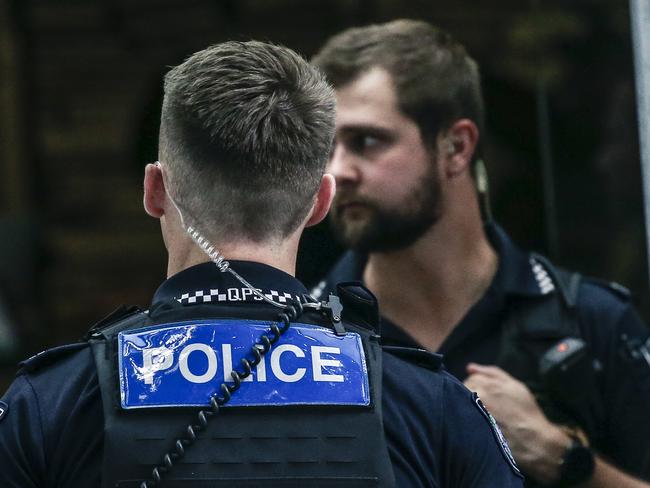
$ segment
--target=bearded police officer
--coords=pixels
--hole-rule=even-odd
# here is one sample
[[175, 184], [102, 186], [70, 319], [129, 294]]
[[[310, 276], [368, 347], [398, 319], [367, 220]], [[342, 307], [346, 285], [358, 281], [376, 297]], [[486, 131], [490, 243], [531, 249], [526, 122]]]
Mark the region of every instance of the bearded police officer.
[[380, 300], [383, 343], [418, 346], [444, 354], [447, 369], [479, 393], [502, 426], [530, 486], [557, 483], [562, 486], [625, 487], [649, 486], [635, 477], [650, 478], [650, 356], [648, 331], [629, 302], [628, 292], [621, 286], [582, 277], [556, 268], [543, 257], [519, 250], [500, 227], [489, 221], [485, 200], [486, 180], [479, 152], [479, 140], [483, 123], [483, 105], [478, 68], [461, 45], [446, 33], [424, 22], [402, 20], [345, 31], [329, 40], [313, 60], [336, 87], [337, 113], [335, 144], [328, 169], [335, 177], [338, 189], [331, 216], [336, 232], [353, 251], [345, 255], [313, 294], [325, 293], [339, 281], [362, 280]]
[[[159, 220], [168, 255], [168, 279], [158, 288], [148, 311], [121, 308], [90, 329], [85, 341], [49, 350], [24, 362], [16, 379], [0, 403], [0, 485], [25, 487], [202, 486], [389, 486], [522, 487], [522, 478], [495, 423], [477, 398], [455, 379], [439, 370], [439, 357], [410, 347], [382, 350], [378, 341], [378, 313], [373, 295], [358, 285], [340, 285], [338, 294], [318, 303], [293, 276], [298, 242], [302, 229], [323, 219], [334, 195], [334, 177], [323, 172], [333, 142], [335, 98], [332, 90], [316, 70], [293, 52], [283, 47], [252, 41], [223, 43], [197, 53], [166, 75], [160, 135], [160, 162], [145, 167], [144, 206], [148, 214]], [[342, 306], [348, 319], [340, 321]]]

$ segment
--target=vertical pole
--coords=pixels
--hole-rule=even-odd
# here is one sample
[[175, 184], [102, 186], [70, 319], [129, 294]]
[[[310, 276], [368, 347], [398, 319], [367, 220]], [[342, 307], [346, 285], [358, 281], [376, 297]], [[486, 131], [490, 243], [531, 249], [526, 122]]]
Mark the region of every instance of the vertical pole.
[[550, 122], [549, 105], [545, 82], [540, 78], [537, 83], [536, 90], [537, 124], [539, 151], [542, 175], [545, 224], [547, 247], [547, 254], [553, 259], [557, 259], [559, 254], [558, 245], [558, 236], [556, 206], [555, 181], [552, 152], [552, 143]]
[[[650, 249], [650, 0], [630, 0], [630, 6], [631, 28], [634, 57], [636, 89], [638, 123], [639, 131], [640, 161], [641, 159], [646, 239], [646, 254]], [[647, 260], [650, 266], [650, 258]], [[650, 277], [650, 267], [648, 271]]]
[[[548, 256], [553, 259], [557, 259], [559, 254], [558, 221], [557, 223], [555, 180], [548, 94], [542, 66], [544, 52], [537, 51], [538, 74], [535, 89], [538, 147], [538, 151], [541, 170], [545, 232], [546, 243]], [[531, 0], [531, 7], [532, 13], [536, 18], [535, 26], [542, 29], [540, 17], [541, 0]]]

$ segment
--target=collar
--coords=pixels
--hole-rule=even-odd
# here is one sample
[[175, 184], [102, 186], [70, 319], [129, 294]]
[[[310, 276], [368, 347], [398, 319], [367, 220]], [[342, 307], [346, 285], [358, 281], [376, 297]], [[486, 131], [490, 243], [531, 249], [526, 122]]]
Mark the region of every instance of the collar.
[[555, 290], [555, 286], [546, 269], [536, 260], [534, 256], [521, 250], [514, 243], [502, 228], [495, 223], [488, 223], [485, 227], [486, 234], [491, 244], [499, 256], [499, 265], [491, 286], [496, 286], [505, 296], [514, 296], [535, 297], [549, 294]]
[[[545, 295], [554, 291], [555, 287], [546, 269], [530, 254], [523, 251], [517, 247], [504, 230], [497, 223], [487, 223], [484, 228], [490, 243], [499, 256], [498, 268], [490, 287], [507, 296], [514, 296], [535, 297]], [[334, 290], [337, 282], [356, 280], [362, 281], [363, 273], [367, 260], [367, 255], [351, 251], [346, 253], [329, 274], [326, 281], [321, 282], [314, 291], [317, 294], [325, 289], [327, 285]]]
[[[175, 300], [185, 305], [208, 303], [220, 303], [224, 304], [245, 302], [250, 303], [263, 303], [262, 299], [258, 297], [249, 289], [229, 273], [219, 271], [213, 263], [207, 262], [190, 267], [172, 276], [162, 283], [155, 293], [151, 305], [161, 302]], [[248, 281], [269, 298], [282, 303], [287, 303], [293, 298], [309, 293], [302, 283], [292, 276], [280, 270], [261, 263], [234, 260], [229, 262], [234, 270]]]

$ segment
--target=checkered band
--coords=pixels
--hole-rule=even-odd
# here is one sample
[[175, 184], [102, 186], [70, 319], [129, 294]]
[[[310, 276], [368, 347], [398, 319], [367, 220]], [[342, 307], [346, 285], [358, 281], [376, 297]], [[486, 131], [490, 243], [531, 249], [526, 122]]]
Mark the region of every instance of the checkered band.
[[[262, 298], [253, 293], [251, 289], [244, 287], [242, 288], [233, 288], [219, 289], [199, 290], [192, 292], [184, 293], [176, 299], [183, 305], [216, 302], [261, 302]], [[294, 298], [300, 298], [289, 293], [272, 290], [265, 292], [258, 289], [261, 292], [268, 298], [279, 303], [287, 303]]]
[[534, 276], [542, 294], [547, 295], [555, 290], [555, 286], [551, 278], [545, 268], [541, 264], [531, 257], [530, 262]]

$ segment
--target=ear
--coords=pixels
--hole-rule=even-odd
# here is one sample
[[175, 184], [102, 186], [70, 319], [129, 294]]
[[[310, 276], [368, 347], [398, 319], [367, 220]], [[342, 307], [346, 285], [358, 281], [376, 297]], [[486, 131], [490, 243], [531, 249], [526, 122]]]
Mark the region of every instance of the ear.
[[445, 174], [448, 178], [453, 178], [463, 173], [468, 170], [478, 143], [479, 137], [479, 132], [475, 123], [468, 119], [459, 119], [441, 136], [438, 145], [438, 150], [444, 164]]
[[158, 219], [165, 215], [164, 206], [166, 198], [166, 191], [162, 173], [162, 169], [158, 162], [154, 164], [147, 164], [145, 168], [144, 179], [144, 190], [143, 203], [146, 213], [151, 216]]
[[316, 195], [315, 201], [313, 205], [306, 223], [306, 227], [312, 226], [318, 224], [324, 219], [328, 212], [332, 203], [335, 194], [336, 186], [335, 180], [333, 175], [327, 173], [323, 175], [319, 189]]

